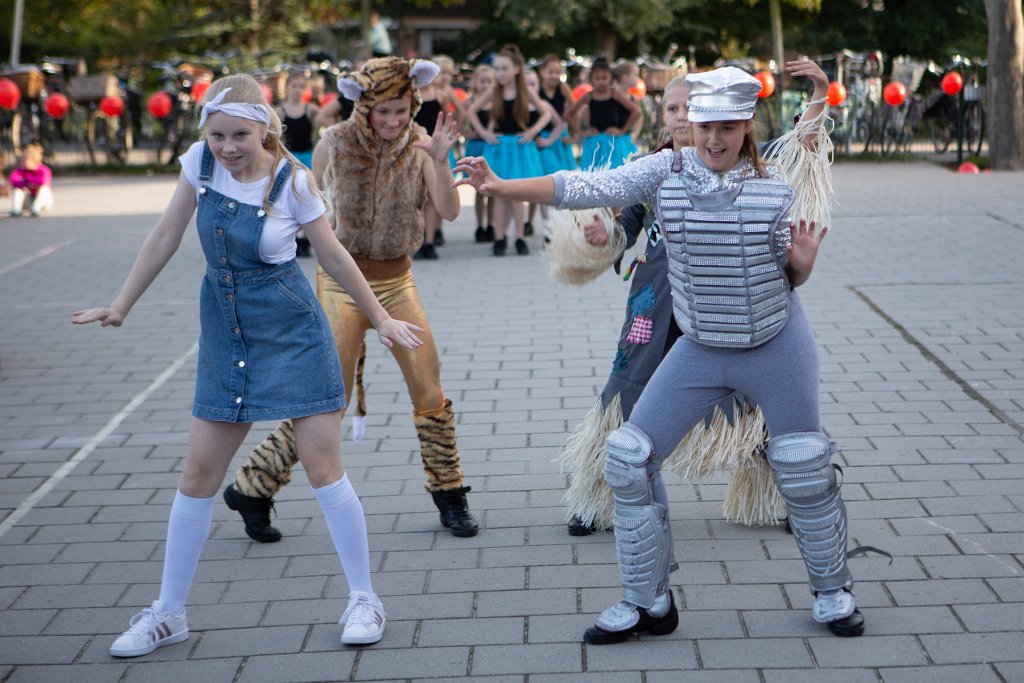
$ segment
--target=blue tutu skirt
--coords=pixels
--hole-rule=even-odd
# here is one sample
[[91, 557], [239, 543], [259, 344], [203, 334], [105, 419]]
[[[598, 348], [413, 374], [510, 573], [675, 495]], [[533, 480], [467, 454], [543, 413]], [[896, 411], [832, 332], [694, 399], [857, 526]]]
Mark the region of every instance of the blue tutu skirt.
[[538, 149], [532, 141], [521, 145], [517, 135], [500, 135], [498, 144], [487, 144], [483, 155], [491, 169], [502, 179], [513, 179], [543, 176], [544, 172]]
[[604, 133], [585, 138], [583, 142], [580, 166], [581, 170], [600, 170], [606, 168], [615, 168], [622, 165], [638, 150], [629, 135], [613, 136]]
[[[561, 170], [576, 170], [577, 166], [574, 158], [571, 145], [567, 143], [568, 133], [563, 131], [560, 140], [549, 146], [539, 150], [543, 170], [545, 175], [552, 174]], [[541, 137], [547, 138], [551, 135], [551, 131], [546, 130], [541, 133]]]
[[297, 160], [308, 168], [312, 168], [312, 162], [313, 150], [298, 152], [292, 152], [293, 155]]
[[477, 138], [468, 140], [467, 139], [465, 146], [465, 155], [468, 157], [472, 156], [473, 157], [483, 156], [485, 149], [487, 143], [482, 139]]

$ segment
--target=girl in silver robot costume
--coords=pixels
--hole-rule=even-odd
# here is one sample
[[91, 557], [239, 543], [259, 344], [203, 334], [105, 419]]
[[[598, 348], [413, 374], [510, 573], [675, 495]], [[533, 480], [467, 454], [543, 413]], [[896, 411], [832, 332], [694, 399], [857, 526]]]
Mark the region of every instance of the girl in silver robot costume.
[[[615, 533], [625, 599], [604, 611], [583, 639], [592, 645], [620, 642], [637, 633], [667, 634], [675, 629], [679, 619], [668, 582], [671, 549], [667, 504], [648, 484], [679, 440], [720, 401], [734, 391], [741, 391], [762, 407], [771, 437], [768, 458], [783, 496], [815, 598], [811, 614], [838, 636], [861, 636], [865, 624], [851, 593], [852, 578], [846, 565], [846, 515], [835, 473], [829, 462], [834, 447], [821, 432], [818, 399], [819, 368], [815, 342], [795, 288], [808, 280], [821, 242], [828, 230], [802, 220], [791, 224], [786, 216], [793, 197], [776, 168], [764, 166], [754, 141], [752, 120], [760, 82], [741, 71], [730, 67], [688, 77], [690, 118], [696, 145], [680, 152], [662, 151], [608, 172], [565, 173], [509, 182], [496, 177], [482, 158], [463, 158], [456, 170], [467, 174], [463, 180], [484, 194], [550, 204], [566, 210], [645, 203], [655, 207], [667, 233], [675, 222], [676, 240], [666, 240], [677, 320], [687, 333], [675, 344], [646, 387], [626, 424], [608, 438], [606, 476], [616, 498]], [[699, 221], [702, 207], [720, 208], [724, 196], [737, 216], [739, 195], [759, 185], [782, 198], [764, 198], [780, 211], [768, 238], [764, 267], [788, 295], [778, 295], [777, 315], [766, 322], [750, 312], [750, 335], [745, 343], [722, 342], [715, 332], [703, 334], [700, 309], [694, 303], [696, 259], [686, 243], [695, 216]], [[754, 300], [757, 280], [746, 275], [746, 300]], [[738, 223], [741, 244], [748, 228]], [[767, 335], [760, 322], [773, 323]], [[690, 207], [690, 213], [680, 213], [680, 203]]]

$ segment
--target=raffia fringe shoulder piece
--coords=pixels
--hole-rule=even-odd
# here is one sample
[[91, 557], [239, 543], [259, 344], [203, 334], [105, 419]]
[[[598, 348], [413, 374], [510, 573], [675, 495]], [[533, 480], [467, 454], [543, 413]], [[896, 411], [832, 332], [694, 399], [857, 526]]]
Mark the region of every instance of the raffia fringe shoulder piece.
[[[796, 194], [790, 215], [795, 222], [802, 218], [815, 221], [819, 227], [831, 224], [831, 209], [836, 200], [832, 182], [831, 166], [834, 150], [830, 135], [834, 123], [828, 116], [828, 107], [824, 106], [819, 115], [813, 118], [802, 116], [792, 130], [785, 134], [770, 149], [764, 160], [779, 167], [785, 180], [794, 188]], [[804, 138], [810, 136], [810, 145], [804, 143]], [[808, 102], [809, 107], [824, 100]]]
[[[611, 210], [606, 208], [579, 210], [549, 210], [546, 225], [546, 236], [549, 241], [544, 250], [547, 262], [549, 275], [553, 280], [562, 284], [581, 286], [594, 280], [617, 260], [625, 250], [625, 236], [620, 226], [616, 224]], [[584, 228], [592, 223], [596, 214], [609, 233], [609, 241], [602, 247], [595, 247], [586, 242]]]

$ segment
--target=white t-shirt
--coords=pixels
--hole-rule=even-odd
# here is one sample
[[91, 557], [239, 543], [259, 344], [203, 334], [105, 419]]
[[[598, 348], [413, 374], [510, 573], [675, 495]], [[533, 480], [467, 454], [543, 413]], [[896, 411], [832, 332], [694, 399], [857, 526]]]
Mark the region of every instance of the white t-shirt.
[[[293, 180], [290, 176], [286, 181], [266, 218], [259, 245], [260, 258], [270, 264], [286, 263], [296, 256], [295, 235], [300, 225], [312, 222], [326, 213], [325, 202], [311, 191], [307, 178], [307, 171], [300, 165], [293, 173], [297, 174], [293, 188]], [[214, 158], [212, 178], [207, 184], [212, 190], [245, 204], [261, 206], [269, 183], [273, 181], [287, 161], [283, 158], [270, 178], [248, 183], [237, 182]], [[179, 158], [185, 178], [196, 188], [198, 200], [199, 176], [201, 169], [204, 141], [195, 143]]]

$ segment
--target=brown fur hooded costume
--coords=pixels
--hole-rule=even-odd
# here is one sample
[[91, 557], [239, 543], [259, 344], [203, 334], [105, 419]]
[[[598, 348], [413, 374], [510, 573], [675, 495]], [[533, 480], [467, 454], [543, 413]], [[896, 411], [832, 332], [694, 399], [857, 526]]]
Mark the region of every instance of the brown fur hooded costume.
[[[339, 90], [355, 104], [351, 118], [324, 131], [323, 138], [330, 151], [323, 182], [327, 194], [329, 218], [339, 239], [356, 260], [368, 278], [394, 276], [396, 268], [409, 269], [408, 257], [421, 246], [423, 237], [423, 209], [429, 196], [419, 165], [421, 160], [412, 144], [426, 132], [412, 121], [422, 102], [417, 88], [428, 84], [437, 76], [440, 67], [428, 61], [387, 57], [369, 60], [361, 70], [339, 79]], [[396, 140], [386, 141], [375, 134], [370, 123], [370, 114], [376, 104], [411, 96], [410, 120]], [[379, 262], [401, 260], [391, 264], [368, 264], [367, 260]]]

